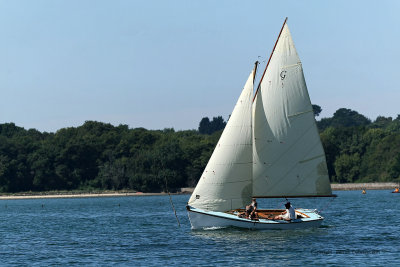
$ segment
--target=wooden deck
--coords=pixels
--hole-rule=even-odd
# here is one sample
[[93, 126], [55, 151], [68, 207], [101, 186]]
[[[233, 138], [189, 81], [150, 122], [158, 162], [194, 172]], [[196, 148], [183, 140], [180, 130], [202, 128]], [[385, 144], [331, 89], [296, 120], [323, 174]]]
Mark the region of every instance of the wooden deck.
[[[280, 215], [286, 210], [284, 209], [257, 209], [257, 211], [258, 219], [272, 219], [276, 216]], [[237, 209], [235, 210], [229, 211], [226, 213], [233, 214], [238, 214], [245, 213], [245, 209]], [[305, 214], [298, 211], [296, 211], [296, 214], [297, 218], [309, 218], [309, 216]]]

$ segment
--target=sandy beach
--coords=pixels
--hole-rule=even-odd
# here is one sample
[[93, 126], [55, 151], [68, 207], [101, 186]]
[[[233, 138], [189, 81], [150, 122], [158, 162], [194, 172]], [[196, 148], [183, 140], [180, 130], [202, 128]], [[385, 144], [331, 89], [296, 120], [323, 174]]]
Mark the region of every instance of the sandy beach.
[[[132, 192], [99, 192], [93, 193], [87, 192], [83, 193], [71, 192], [42, 192], [40, 193], [30, 192], [0, 195], [0, 200], [31, 199], [40, 199], [63, 198], [83, 198], [104, 197], [108, 197], [143, 196], [154, 196], [169, 195], [166, 193], [154, 193]], [[396, 183], [391, 182], [387, 183], [359, 183], [337, 184], [331, 184], [332, 189], [333, 191], [354, 190], [392, 190], [399, 185]], [[181, 192], [177, 193], [171, 193], [171, 195], [190, 194], [193, 192], [194, 188], [181, 188]]]
[[[32, 193], [17, 194], [0, 195], [0, 200], [21, 199], [41, 199], [62, 198], [83, 198], [106, 197], [114, 197], [137, 196], [150, 196], [165, 195], [169, 195], [166, 193], [146, 193], [138, 192], [126, 193], [122, 192], [100, 193], [69, 193], [58, 193], [54, 194], [54, 193], [45, 194], [37, 193], [38, 194]], [[171, 193], [172, 196], [178, 193]]]
[[[386, 183], [356, 183], [336, 184], [331, 184], [331, 187], [333, 191], [338, 191], [359, 190], [364, 190], [362, 189], [369, 190], [393, 190], [394, 188], [399, 186], [399, 184], [397, 183], [392, 182], [388, 182]], [[187, 191], [185, 192], [189, 193], [193, 192], [194, 188], [182, 188], [182, 191]]]
[[390, 182], [386, 183], [356, 183], [336, 184], [331, 184], [331, 187], [333, 191], [337, 191], [358, 190], [364, 190], [362, 189], [369, 190], [393, 190], [394, 188], [399, 186], [398, 183]]

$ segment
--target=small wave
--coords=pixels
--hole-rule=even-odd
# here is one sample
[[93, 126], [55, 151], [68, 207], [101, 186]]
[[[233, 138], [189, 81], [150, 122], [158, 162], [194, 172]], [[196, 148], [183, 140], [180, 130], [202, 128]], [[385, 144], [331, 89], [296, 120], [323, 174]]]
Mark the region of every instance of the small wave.
[[332, 225], [322, 225], [317, 228], [334, 228], [334, 226]]
[[205, 227], [201, 229], [208, 231], [209, 230], [213, 231], [214, 230], [218, 230], [228, 228], [226, 227], [221, 227], [223, 226], [217, 227], [218, 226], [214, 226], [210, 227]]

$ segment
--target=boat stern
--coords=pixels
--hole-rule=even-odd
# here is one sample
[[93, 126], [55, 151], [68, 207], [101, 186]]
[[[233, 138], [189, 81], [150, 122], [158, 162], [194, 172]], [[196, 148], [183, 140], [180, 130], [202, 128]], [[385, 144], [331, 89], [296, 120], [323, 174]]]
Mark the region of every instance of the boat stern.
[[316, 209], [306, 209], [300, 208], [295, 210], [296, 213], [298, 218], [300, 218], [304, 221], [309, 221], [320, 220], [320, 221], [324, 220], [324, 217], [320, 215]]

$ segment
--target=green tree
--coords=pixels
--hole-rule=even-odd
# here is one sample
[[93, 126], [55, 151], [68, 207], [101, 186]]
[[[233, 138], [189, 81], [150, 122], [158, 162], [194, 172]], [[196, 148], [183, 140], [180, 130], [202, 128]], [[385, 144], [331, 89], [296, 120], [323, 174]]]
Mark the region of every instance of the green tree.
[[313, 104], [312, 106], [315, 118], [316, 117], [318, 117], [322, 111], [322, 109], [319, 105]]
[[209, 134], [210, 130], [210, 121], [208, 117], [205, 117], [200, 121], [198, 129], [199, 133], [204, 134]]
[[366, 126], [370, 124], [371, 123], [370, 119], [369, 119], [355, 111], [354, 111], [350, 109], [342, 108], [337, 110], [334, 114], [332, 118], [324, 118], [317, 122], [318, 128], [322, 131], [327, 128], [331, 126], [334, 127], [345, 127], [362, 126]]
[[217, 117], [213, 117], [213, 119], [211, 122], [208, 117], [205, 117], [200, 121], [198, 131], [202, 134], [213, 134], [213, 133], [224, 129], [226, 125], [226, 123], [222, 117], [223, 116], [219, 116]]
[[342, 183], [351, 183], [355, 181], [359, 178], [360, 172], [360, 157], [358, 153], [350, 155], [346, 154], [344, 154], [340, 155], [335, 161], [334, 166], [335, 164], [336, 180], [337, 182]]

